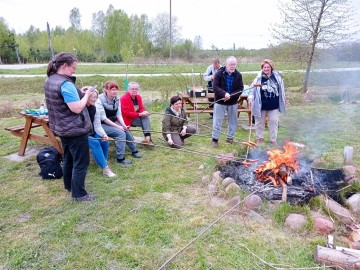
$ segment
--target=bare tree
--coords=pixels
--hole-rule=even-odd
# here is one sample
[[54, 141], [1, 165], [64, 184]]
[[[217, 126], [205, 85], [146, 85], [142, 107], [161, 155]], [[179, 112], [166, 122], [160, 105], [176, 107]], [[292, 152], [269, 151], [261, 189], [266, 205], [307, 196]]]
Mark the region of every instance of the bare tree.
[[71, 26], [72, 27], [77, 30], [81, 30], [81, 16], [80, 12], [78, 8], [74, 7], [70, 12], [69, 18]]
[[311, 68], [316, 50], [317, 46], [330, 47], [346, 40], [350, 40], [354, 31], [350, 29], [353, 25], [353, 14], [351, 5], [345, 0], [279, 0], [279, 6], [280, 12], [283, 17], [283, 22], [279, 24], [275, 24], [272, 28], [273, 36], [282, 43], [293, 44], [295, 49], [299, 45], [302, 49], [302, 56], [303, 60], [307, 65], [303, 86], [303, 93], [307, 90]]
[[[156, 17], [152, 22], [152, 36], [153, 42], [156, 47], [164, 48], [169, 47], [170, 27], [169, 29], [170, 20], [169, 15], [165, 13], [161, 13], [163, 14], [158, 14]], [[171, 33], [172, 37], [172, 42], [173, 44], [177, 44], [179, 40], [181, 28], [177, 25], [177, 19], [176, 17], [172, 17], [171, 23], [172, 25], [172, 29]]]
[[92, 16], [92, 26], [91, 28], [95, 35], [102, 38], [105, 36], [107, 20], [107, 17], [106, 17], [104, 12], [102, 11], [98, 11], [97, 13], [93, 13]]

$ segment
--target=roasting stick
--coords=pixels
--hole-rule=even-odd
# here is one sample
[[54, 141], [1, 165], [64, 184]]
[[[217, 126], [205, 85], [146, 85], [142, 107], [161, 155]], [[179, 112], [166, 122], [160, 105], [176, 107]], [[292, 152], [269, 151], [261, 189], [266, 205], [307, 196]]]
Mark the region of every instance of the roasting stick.
[[[131, 131], [147, 132], [154, 133], [158, 133], [162, 134], [163, 133], [162, 131], [150, 130], [135, 129], [131, 129]], [[200, 137], [211, 138], [211, 135], [202, 135], [194, 133], [195, 134], [189, 133], [185, 133], [185, 135], [191, 135]], [[168, 134], [177, 134], [180, 132], [165, 132]]]
[[[185, 120], [184, 118], [173, 115], [172, 114], [160, 113], [152, 112], [154, 113], [150, 113], [152, 114], [165, 115], [163, 116], [168, 115], [179, 119], [183, 119]], [[199, 126], [202, 126], [211, 130], [213, 130], [213, 128], [203, 124], [198, 123]], [[216, 130], [219, 131], [221, 134], [226, 135], [228, 135], [220, 130]], [[235, 137], [233, 138], [237, 140], [235, 141], [242, 141], [239, 138]], [[187, 120], [190, 122], [194, 122], [195, 121]]]
[[[189, 152], [187, 153], [197, 154], [203, 156], [209, 157], [218, 158], [218, 156], [213, 155], [188, 148], [183, 147], [179, 149], [180, 148], [172, 148], [167, 146], [163, 146], [158, 144], [154, 144], [153, 147], [157, 147], [166, 149], [171, 150], [175, 150], [183, 152]], [[223, 156], [221, 156], [221, 159], [227, 160], [229, 161], [242, 163], [243, 158], [238, 158], [234, 159], [229, 157]], [[143, 143], [126, 140], [118, 140], [111, 138], [108, 139], [112, 141], [130, 142], [142, 145], [148, 146], [148, 144], [147, 143]], [[88, 138], [91, 140], [104, 140], [101, 138]], [[164, 139], [160, 138], [158, 138], [162, 141], [166, 141]]]
[[[218, 102], [219, 101], [221, 101], [225, 99], [226, 98], [222, 98], [212, 103], [208, 106], [200, 111], [199, 113], [201, 113], [205, 111], [207, 109], [211, 107], [209, 106], [211, 106]], [[249, 90], [256, 87], [257, 87], [261, 86], [256, 84], [251, 87], [246, 89], [247, 90]], [[237, 93], [230, 94], [230, 97], [234, 95], [239, 94], [239, 92], [235, 92]]]

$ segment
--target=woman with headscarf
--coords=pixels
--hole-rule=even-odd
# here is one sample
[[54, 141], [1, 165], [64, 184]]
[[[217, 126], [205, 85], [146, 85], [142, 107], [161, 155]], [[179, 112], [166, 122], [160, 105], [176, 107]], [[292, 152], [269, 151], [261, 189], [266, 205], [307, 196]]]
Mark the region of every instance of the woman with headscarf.
[[277, 145], [278, 124], [279, 120], [279, 113], [285, 113], [285, 101], [286, 103], [284, 83], [280, 74], [277, 70], [275, 70], [273, 62], [269, 59], [265, 59], [261, 64], [261, 70], [252, 83], [250, 87], [252, 87], [248, 97], [249, 106], [255, 119], [255, 126], [257, 141], [257, 143], [262, 143], [264, 139], [264, 134], [266, 119], [267, 116], [268, 118], [269, 136], [271, 144]]

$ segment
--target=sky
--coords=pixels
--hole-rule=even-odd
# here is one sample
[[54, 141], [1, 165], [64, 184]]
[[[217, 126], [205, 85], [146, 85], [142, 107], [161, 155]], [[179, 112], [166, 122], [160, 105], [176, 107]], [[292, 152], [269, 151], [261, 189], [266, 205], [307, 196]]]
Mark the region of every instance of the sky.
[[[194, 40], [195, 36], [201, 36], [204, 49], [211, 49], [212, 45], [220, 49], [232, 49], [234, 45], [238, 48], [255, 49], [265, 48], [275, 43], [269, 30], [274, 23], [281, 23], [277, 0], [227, 0], [223, 1], [215, 0], [104, 0], [97, 1], [85, 0], [63, 0], [54, 2], [42, 0], [0, 0], [0, 17], [4, 18], [10, 30], [14, 29], [17, 34], [26, 32], [31, 25], [45, 31], [47, 21], [52, 29], [59, 25], [66, 29], [70, 26], [69, 18], [70, 10], [75, 7], [79, 9], [81, 16], [81, 23], [82, 29], [91, 29], [92, 14], [102, 10], [105, 14], [110, 4], [116, 9], [124, 10], [129, 16], [146, 14], [151, 21], [159, 14], [164, 13], [170, 14], [170, 1], [172, 16], [177, 18], [177, 24], [181, 29], [181, 38]], [[360, 0], [350, 0], [357, 11], [360, 11]], [[360, 25], [360, 12], [357, 12], [357, 20]]]

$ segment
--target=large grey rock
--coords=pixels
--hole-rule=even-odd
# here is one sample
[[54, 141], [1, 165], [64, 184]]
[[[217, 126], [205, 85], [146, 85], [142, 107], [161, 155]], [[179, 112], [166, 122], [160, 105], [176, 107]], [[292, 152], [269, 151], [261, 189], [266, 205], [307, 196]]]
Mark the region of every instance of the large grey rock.
[[349, 206], [351, 211], [352, 211], [356, 214], [360, 214], [360, 194], [358, 193], [357, 193], [348, 198], [346, 201], [347, 202]]

